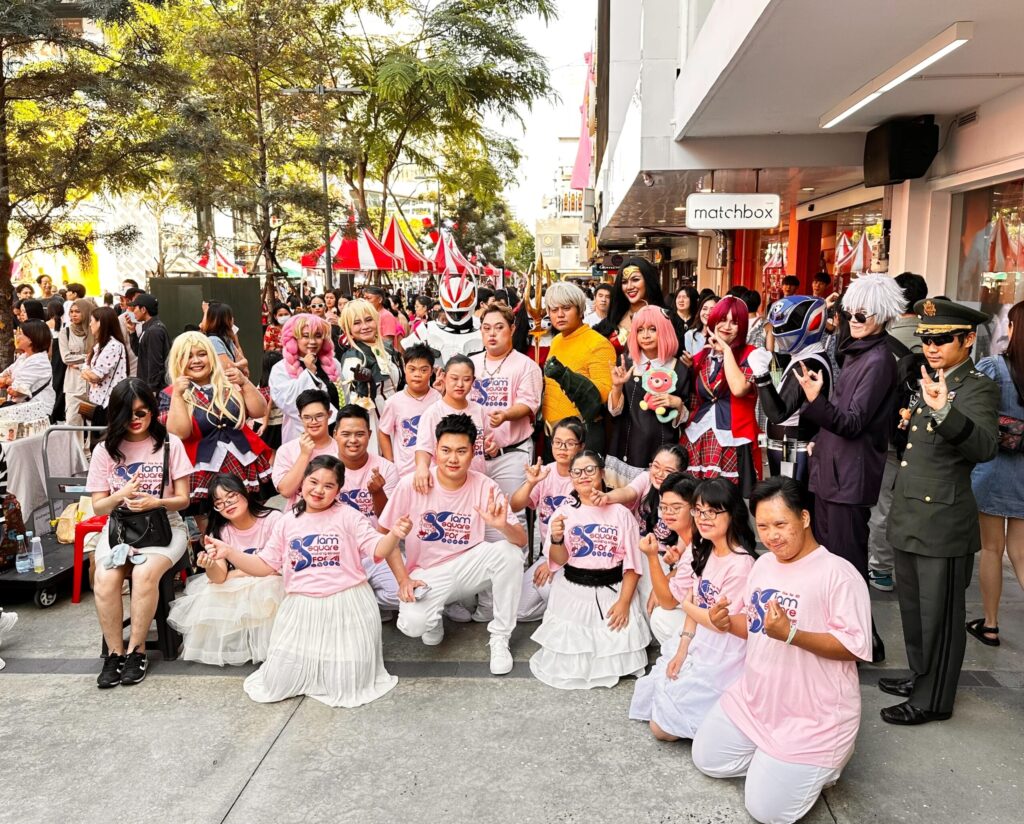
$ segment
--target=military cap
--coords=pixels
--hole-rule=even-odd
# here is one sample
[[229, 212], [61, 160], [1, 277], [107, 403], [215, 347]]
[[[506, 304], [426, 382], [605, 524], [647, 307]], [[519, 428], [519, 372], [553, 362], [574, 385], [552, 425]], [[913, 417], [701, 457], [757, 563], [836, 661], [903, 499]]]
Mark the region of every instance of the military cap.
[[949, 334], [961, 334], [973, 331], [977, 326], [990, 320], [991, 316], [985, 313], [943, 298], [929, 298], [918, 301], [913, 308], [919, 321], [914, 333], [916, 337]]

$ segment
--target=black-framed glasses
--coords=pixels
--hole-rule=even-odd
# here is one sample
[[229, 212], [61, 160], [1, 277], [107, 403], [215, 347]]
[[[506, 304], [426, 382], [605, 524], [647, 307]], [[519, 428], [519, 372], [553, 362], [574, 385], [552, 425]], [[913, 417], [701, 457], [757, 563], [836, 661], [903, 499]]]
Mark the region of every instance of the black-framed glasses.
[[144, 419], [150, 415], [150, 410], [146, 409], [140, 410], [132, 410], [132, 417], [136, 419], [140, 420]]
[[715, 521], [719, 515], [724, 513], [726, 510], [722, 509], [702, 508], [694, 508], [692, 511], [696, 520]]
[[954, 342], [959, 337], [954, 334], [943, 334], [941, 335], [934, 335], [922, 336], [921, 339], [922, 345], [927, 346], [933, 346], [940, 347]]
[[568, 450], [569, 449], [574, 449], [580, 445], [580, 442], [576, 440], [568, 440], [570, 441], [554, 439], [552, 442], [552, 447], [556, 449]]
[[589, 477], [594, 477], [600, 468], [596, 465], [589, 465], [587, 466], [570, 468], [569, 473], [572, 478]]
[[867, 314], [862, 311], [853, 312], [853, 313], [843, 310], [842, 313], [843, 317], [848, 321], [853, 320], [860, 324], [865, 324], [869, 318], [875, 317], [875, 313]]

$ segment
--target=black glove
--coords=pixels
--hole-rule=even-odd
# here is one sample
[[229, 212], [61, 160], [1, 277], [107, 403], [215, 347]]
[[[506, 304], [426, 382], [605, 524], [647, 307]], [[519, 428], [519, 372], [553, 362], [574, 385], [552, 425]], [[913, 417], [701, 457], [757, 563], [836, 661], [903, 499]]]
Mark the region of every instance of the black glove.
[[548, 357], [545, 363], [544, 370], [544, 375], [559, 383], [568, 370], [556, 357]]

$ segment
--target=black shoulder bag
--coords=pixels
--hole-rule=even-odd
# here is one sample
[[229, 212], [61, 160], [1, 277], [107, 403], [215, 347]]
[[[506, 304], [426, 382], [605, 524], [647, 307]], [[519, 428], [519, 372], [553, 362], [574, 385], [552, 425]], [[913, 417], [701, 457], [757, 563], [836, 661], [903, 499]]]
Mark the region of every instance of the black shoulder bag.
[[[162, 506], [145, 512], [134, 512], [123, 506], [119, 506], [110, 513], [108, 525], [108, 538], [111, 547], [124, 543], [136, 549], [155, 546], [169, 546], [173, 538], [167, 510]], [[168, 482], [169, 437], [166, 437], [163, 450], [163, 465], [160, 490], [161, 498]]]

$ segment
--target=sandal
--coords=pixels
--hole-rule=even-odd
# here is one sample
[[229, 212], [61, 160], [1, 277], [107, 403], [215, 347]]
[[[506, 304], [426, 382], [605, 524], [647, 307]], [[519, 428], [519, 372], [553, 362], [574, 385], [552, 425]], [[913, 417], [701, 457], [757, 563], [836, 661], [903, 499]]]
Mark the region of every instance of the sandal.
[[984, 619], [980, 618], [966, 623], [966, 631], [971, 635], [981, 642], [986, 645], [995, 647], [1000, 646], [1000, 641], [998, 637], [994, 638], [986, 637], [989, 635], [994, 635], [998, 636], [999, 631], [999, 627], [990, 627], [984, 626]]

